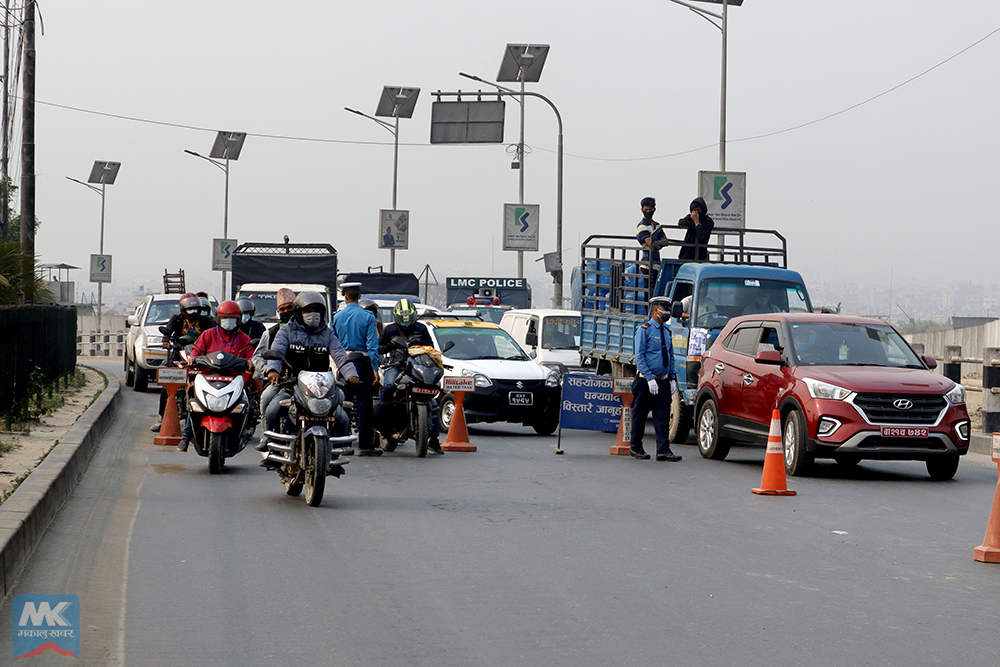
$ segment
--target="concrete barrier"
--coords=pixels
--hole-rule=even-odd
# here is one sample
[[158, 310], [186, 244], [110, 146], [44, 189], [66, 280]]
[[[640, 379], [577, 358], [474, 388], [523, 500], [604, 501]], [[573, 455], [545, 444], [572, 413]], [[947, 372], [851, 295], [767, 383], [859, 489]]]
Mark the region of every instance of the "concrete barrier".
[[3, 596], [7, 595], [31, 554], [40, 541], [52, 520], [83, 474], [101, 438], [112, 422], [122, 400], [120, 380], [112, 376], [108, 378], [108, 385], [42, 462], [21, 484], [0, 508], [0, 577], [3, 587]]

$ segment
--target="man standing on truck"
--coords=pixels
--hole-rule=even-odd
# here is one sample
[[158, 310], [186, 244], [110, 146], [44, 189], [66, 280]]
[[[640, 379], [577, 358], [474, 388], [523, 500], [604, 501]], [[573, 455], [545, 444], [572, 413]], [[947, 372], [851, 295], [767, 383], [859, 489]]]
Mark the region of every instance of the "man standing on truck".
[[669, 316], [670, 299], [664, 295], [650, 298], [651, 319], [636, 330], [634, 339], [635, 359], [639, 372], [633, 382], [632, 424], [630, 456], [640, 460], [647, 460], [651, 457], [644, 450], [642, 443], [648, 413], [652, 410], [656, 445], [656, 461], [680, 461], [682, 457], [674, 454], [670, 449], [669, 426], [672, 397], [677, 388], [676, 375], [670, 330], [663, 325]]
[[714, 226], [714, 221], [707, 213], [707, 205], [703, 197], [698, 197], [691, 202], [689, 209], [690, 213], [678, 221], [678, 226], [687, 229], [679, 255], [679, 259], [683, 260], [704, 261], [708, 260], [708, 250], [707, 245]]
[[373, 430], [373, 387], [378, 381], [378, 343], [375, 316], [359, 306], [361, 282], [342, 283], [341, 288], [346, 305], [334, 315], [332, 325], [335, 333], [348, 354], [347, 359], [352, 361], [359, 377], [357, 389], [358, 428], [360, 456], [374, 456]]
[[640, 205], [643, 216], [637, 225], [636, 238], [643, 250], [640, 271], [649, 276], [649, 288], [648, 295], [652, 295], [652, 289], [655, 285], [660, 259], [659, 249], [666, 246], [668, 242], [664, 229], [653, 219], [656, 204], [654, 197], [646, 197], [641, 200]]

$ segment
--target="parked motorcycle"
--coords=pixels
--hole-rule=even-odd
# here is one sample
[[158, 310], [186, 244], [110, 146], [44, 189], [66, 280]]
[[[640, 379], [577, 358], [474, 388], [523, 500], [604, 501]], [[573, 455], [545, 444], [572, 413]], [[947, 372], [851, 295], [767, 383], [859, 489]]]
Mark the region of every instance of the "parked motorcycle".
[[[432, 429], [431, 414], [432, 403], [440, 392], [439, 383], [444, 374], [437, 350], [415, 345], [407, 349], [408, 354], [404, 366], [387, 396], [388, 401], [380, 402], [376, 408], [375, 425], [380, 437], [381, 448], [388, 452], [394, 451], [399, 443], [411, 438], [415, 440], [417, 457], [426, 457]], [[400, 343], [405, 344], [400, 337]]]
[[189, 383], [187, 406], [190, 414], [194, 433], [193, 444], [198, 455], [209, 458], [209, 470], [211, 474], [220, 474], [226, 459], [234, 456], [244, 449], [249, 439], [247, 425], [252, 409], [246, 394], [243, 375], [248, 363], [245, 359], [227, 352], [217, 351], [194, 358], [191, 362], [190, 375], [194, 378]]
[[[279, 380], [280, 386], [293, 389], [292, 398], [282, 400], [288, 411], [282, 419], [278, 431], [265, 431], [267, 451], [262, 453], [263, 465], [277, 473], [284, 484], [288, 496], [299, 496], [305, 487], [307, 504], [313, 507], [320, 505], [325, 489], [325, 479], [329, 474], [340, 478], [350, 460], [343, 458], [346, 449], [357, 440], [357, 436], [349, 434], [349, 420], [342, 406], [343, 394], [337, 386], [333, 371], [300, 371], [297, 376]], [[282, 354], [274, 350], [268, 350], [262, 355], [264, 359], [280, 361], [287, 367]]]

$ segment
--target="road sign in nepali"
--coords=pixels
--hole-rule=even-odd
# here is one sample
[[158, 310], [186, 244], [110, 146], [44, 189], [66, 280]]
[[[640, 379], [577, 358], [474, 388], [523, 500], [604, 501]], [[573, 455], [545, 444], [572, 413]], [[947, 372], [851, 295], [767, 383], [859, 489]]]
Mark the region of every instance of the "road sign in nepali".
[[503, 251], [519, 251], [538, 252], [539, 221], [539, 204], [504, 204]]
[[462, 376], [444, 376], [442, 383], [442, 389], [446, 392], [475, 392], [475, 378]]
[[187, 380], [187, 370], [184, 368], [176, 368], [162, 367], [157, 369], [157, 385], [178, 384], [186, 384]]
[[625, 377], [615, 377], [613, 380], [613, 393], [617, 395], [628, 394], [632, 394], [632, 384], [635, 378]]
[[622, 406], [621, 399], [613, 393], [613, 378], [582, 374], [566, 373], [562, 379], [562, 390], [560, 428], [584, 430], [593, 430], [611, 433], [617, 432], [620, 419]]
[[212, 271], [232, 271], [232, 255], [238, 245], [237, 239], [219, 239], [213, 239], [212, 262]]
[[112, 255], [102, 255], [92, 254], [90, 268], [90, 282], [107, 283], [112, 282]]

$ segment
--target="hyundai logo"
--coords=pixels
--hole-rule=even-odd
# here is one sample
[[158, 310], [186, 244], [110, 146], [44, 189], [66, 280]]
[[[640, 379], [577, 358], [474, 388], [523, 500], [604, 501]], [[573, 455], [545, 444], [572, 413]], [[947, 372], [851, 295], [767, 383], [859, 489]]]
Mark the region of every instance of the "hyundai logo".
[[525, 386], [524, 385], [522, 381], [518, 381], [515, 386], [519, 389], [521, 389]]
[[913, 407], [913, 402], [908, 399], [898, 399], [893, 402], [893, 404], [896, 408], [902, 410], [907, 410]]

